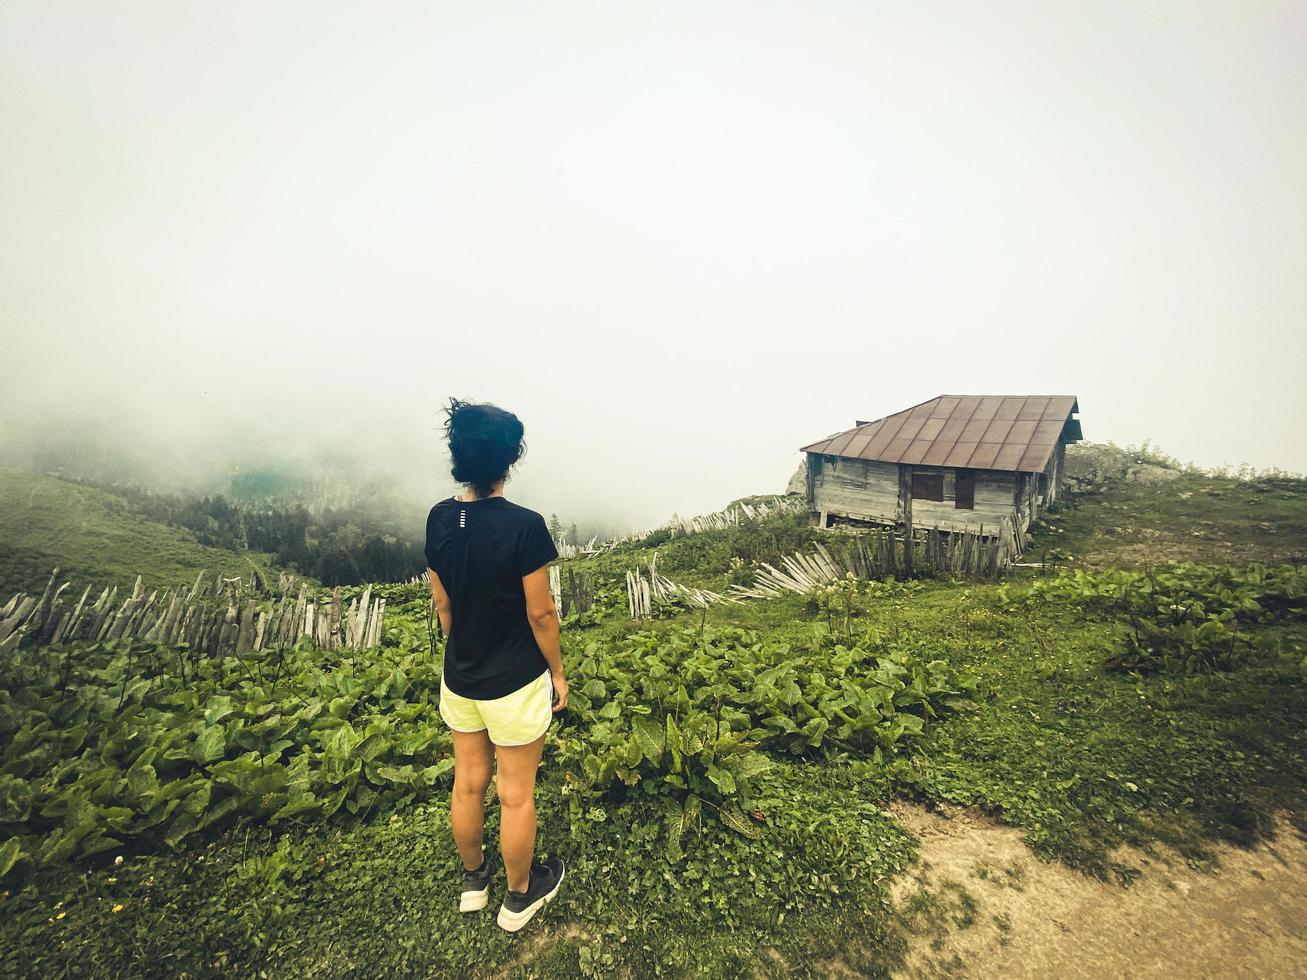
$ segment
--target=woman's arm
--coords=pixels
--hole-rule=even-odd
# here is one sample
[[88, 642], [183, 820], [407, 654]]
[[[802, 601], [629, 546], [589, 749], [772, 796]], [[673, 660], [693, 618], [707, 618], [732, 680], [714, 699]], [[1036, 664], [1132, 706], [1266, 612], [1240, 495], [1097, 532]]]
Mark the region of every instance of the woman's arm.
[[559, 711], [566, 707], [568, 700], [568, 689], [561, 657], [561, 642], [559, 618], [549, 587], [547, 564], [523, 577], [527, 616], [537, 643], [548, 665], [552, 678], [555, 693], [554, 712]]
[[451, 622], [451, 606], [449, 598], [436, 572], [429, 568], [428, 570], [432, 585], [432, 594], [442, 630], [446, 637], [450, 636]]

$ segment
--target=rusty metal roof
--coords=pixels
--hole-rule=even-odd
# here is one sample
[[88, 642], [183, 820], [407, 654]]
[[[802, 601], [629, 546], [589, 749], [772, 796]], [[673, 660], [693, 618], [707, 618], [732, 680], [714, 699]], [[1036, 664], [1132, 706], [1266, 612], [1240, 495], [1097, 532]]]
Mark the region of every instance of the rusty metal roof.
[[803, 447], [800, 451], [859, 459], [931, 466], [1034, 472], [1042, 471], [1060, 438], [1075, 442], [1082, 438], [1079, 421], [1073, 417], [1080, 409], [1075, 395], [1017, 396], [943, 395], [876, 421], [856, 423], [856, 427]]

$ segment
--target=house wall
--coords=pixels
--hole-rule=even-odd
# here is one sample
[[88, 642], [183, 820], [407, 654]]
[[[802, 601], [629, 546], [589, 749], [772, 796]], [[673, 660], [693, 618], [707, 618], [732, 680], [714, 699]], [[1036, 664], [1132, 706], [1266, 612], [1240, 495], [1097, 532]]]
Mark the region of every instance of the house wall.
[[941, 530], [979, 530], [982, 524], [987, 531], [997, 532], [1002, 517], [1013, 518], [1014, 473], [998, 471], [976, 471], [974, 509], [958, 509], [955, 505], [955, 470], [951, 468], [912, 466], [912, 473], [942, 473], [944, 477], [944, 501], [925, 500], [915, 497], [911, 503], [914, 526], [934, 528], [937, 524]]
[[1015, 495], [1014, 499], [1016, 514], [1015, 526], [1022, 531], [1027, 530], [1040, 511], [1040, 497], [1039, 486], [1044, 474], [1034, 473], [1016, 473], [1015, 478]]
[[809, 454], [808, 467], [813, 490], [810, 496], [810, 510], [823, 514], [834, 513], [859, 519], [890, 523], [898, 522], [898, 464]]
[[[810, 486], [809, 505], [819, 526], [825, 526], [827, 514], [831, 514], [888, 524], [896, 524], [902, 520], [899, 498], [899, 464], [809, 454], [808, 467]], [[914, 472], [944, 474], [944, 501], [912, 499], [913, 525], [955, 531], [984, 529], [997, 531], [1001, 518], [1014, 519], [1016, 480], [1014, 474], [1000, 471], [976, 471], [975, 509], [957, 509], [955, 505], [955, 470], [951, 468], [911, 467]]]
[[[1018, 513], [1023, 516], [1024, 523], [1020, 525], [1022, 531], [1054, 504], [1061, 494], [1065, 476], [1065, 462], [1066, 442], [1059, 442], [1041, 474], [1018, 475], [1016, 498]], [[1027, 485], [1021, 482], [1023, 476], [1029, 476], [1031, 482]]]

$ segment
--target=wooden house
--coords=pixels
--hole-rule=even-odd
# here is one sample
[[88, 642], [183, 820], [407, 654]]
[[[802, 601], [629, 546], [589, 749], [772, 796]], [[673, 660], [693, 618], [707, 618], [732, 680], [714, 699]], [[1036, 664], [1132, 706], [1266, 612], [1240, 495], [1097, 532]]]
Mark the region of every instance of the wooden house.
[[1063, 481], [1066, 444], [1082, 439], [1076, 396], [941, 396], [872, 422], [857, 421], [854, 427], [803, 447], [807, 463], [807, 497], [814, 526], [826, 528], [842, 524], [929, 528], [958, 532], [1013, 533], [1019, 538], [1041, 511], [1055, 501]]

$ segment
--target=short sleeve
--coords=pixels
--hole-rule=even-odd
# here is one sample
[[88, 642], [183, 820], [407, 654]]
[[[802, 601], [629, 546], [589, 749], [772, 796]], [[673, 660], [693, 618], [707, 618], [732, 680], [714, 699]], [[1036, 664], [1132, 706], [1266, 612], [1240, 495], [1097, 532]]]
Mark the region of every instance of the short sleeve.
[[526, 576], [558, 557], [558, 552], [543, 517], [534, 513], [526, 524], [519, 538], [516, 557], [519, 575]]
[[434, 570], [437, 540], [439, 529], [438, 513], [437, 508], [433, 507], [428, 514], [426, 529], [425, 556], [428, 568]]

